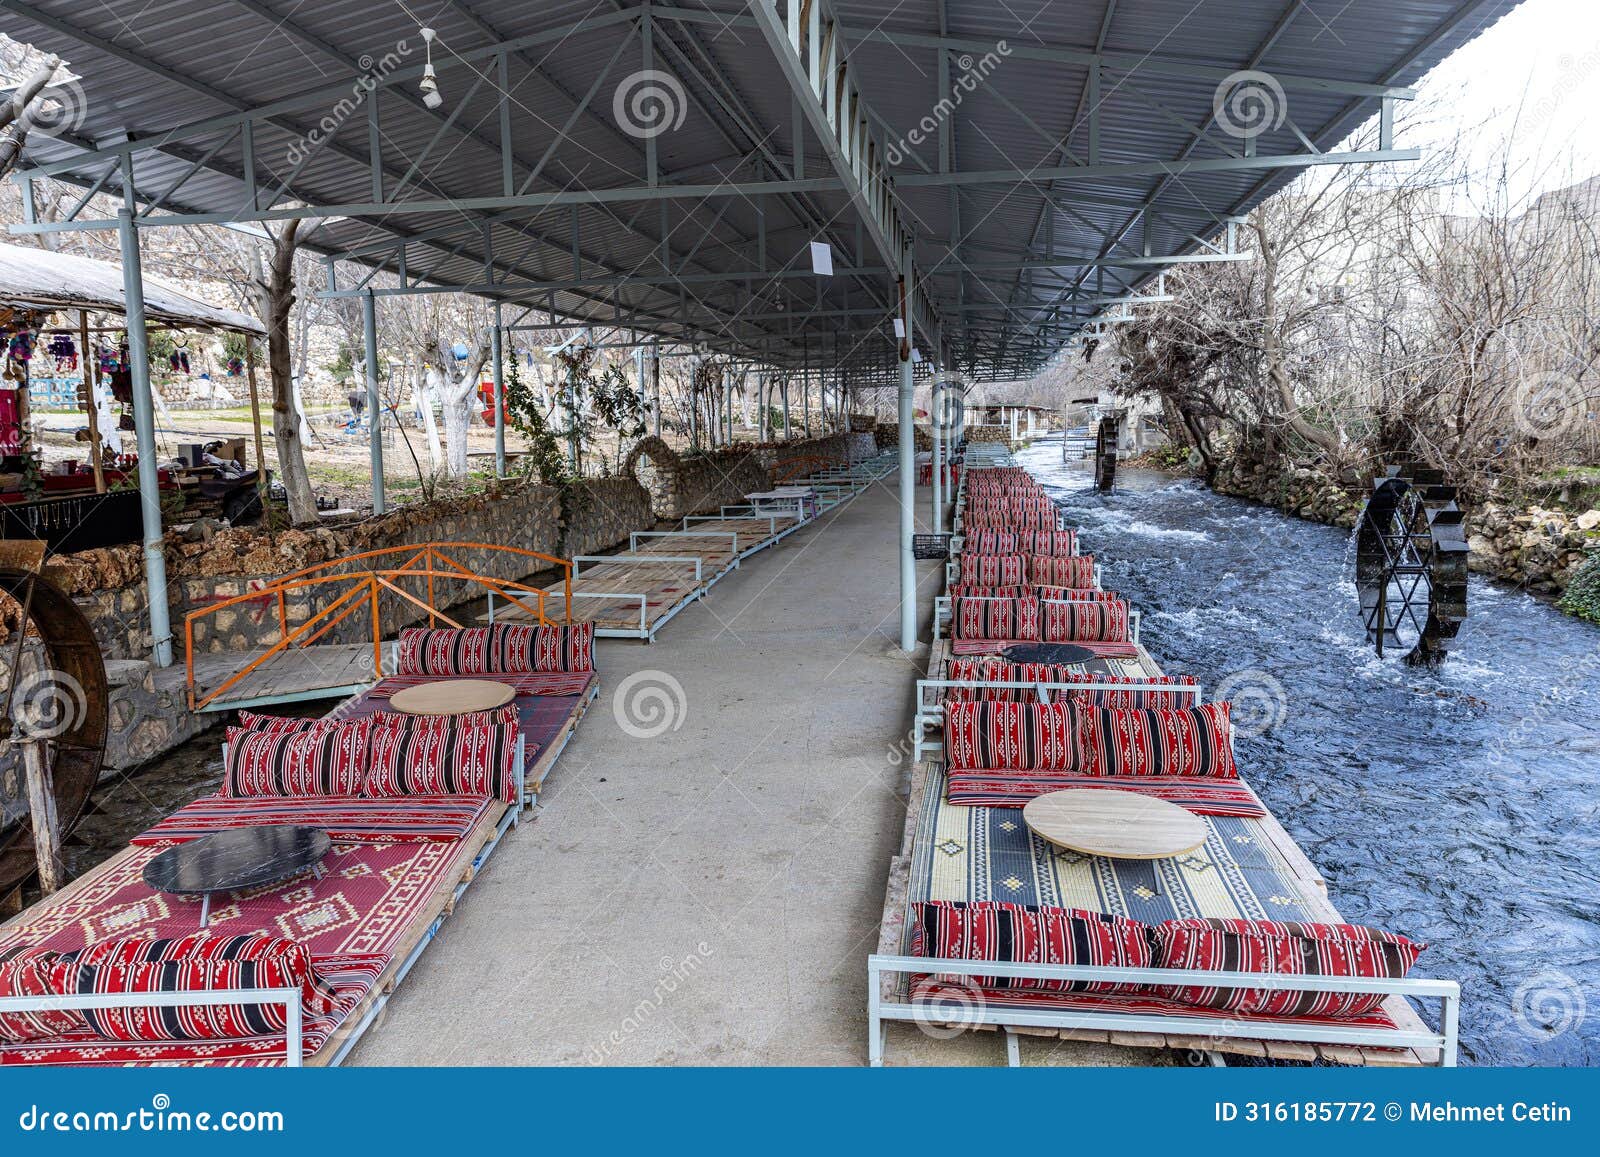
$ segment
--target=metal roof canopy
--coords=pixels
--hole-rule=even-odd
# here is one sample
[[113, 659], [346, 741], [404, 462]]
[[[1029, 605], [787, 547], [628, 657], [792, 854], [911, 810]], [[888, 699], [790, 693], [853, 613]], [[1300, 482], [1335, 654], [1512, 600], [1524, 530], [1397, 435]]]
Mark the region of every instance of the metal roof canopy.
[[[891, 8], [866, 0], [673, 0], [669, 3], [446, 0], [429, 11], [443, 105], [428, 110], [419, 95], [423, 42], [402, 6], [365, 0], [299, 5], [282, 0], [106, 0], [0, 0], [0, 31], [64, 57], [82, 77], [82, 121], [56, 138], [29, 137], [22, 232], [115, 227], [115, 221], [82, 219], [89, 195], [57, 222], [32, 216], [31, 180], [46, 175], [121, 196], [139, 226], [320, 217], [308, 241], [323, 253], [398, 275], [400, 287], [375, 294], [467, 291], [595, 325], [617, 325], [788, 370], [821, 369], [854, 386], [893, 383], [900, 247], [913, 242], [912, 325], [927, 354], [982, 381], [1035, 373], [1074, 332], [1126, 304], [1173, 262], [1232, 260], [1229, 223], [1309, 165], [1413, 158], [1391, 144], [1392, 104], [1431, 66], [1515, 6], [1516, 0], [1235, 0], [1037, 0], [1015, 13], [989, 0], [908, 0]], [[1265, 75], [1269, 125], [1261, 133], [1233, 133], [1216, 97], [1242, 69]], [[1330, 152], [1361, 121], [1381, 110], [1382, 146], [1371, 154]], [[812, 273], [808, 242], [831, 244], [834, 276]], [[665, 102], [666, 124], [638, 126], [650, 95]], [[367, 293], [371, 274], [334, 292]]]
[[[119, 266], [85, 257], [10, 244], [0, 244], [0, 306], [47, 311], [72, 309], [125, 315], [124, 271]], [[148, 275], [143, 278], [145, 316], [172, 328], [229, 331], [264, 337], [266, 330], [256, 319], [239, 311], [213, 306], [189, 295], [163, 279]]]

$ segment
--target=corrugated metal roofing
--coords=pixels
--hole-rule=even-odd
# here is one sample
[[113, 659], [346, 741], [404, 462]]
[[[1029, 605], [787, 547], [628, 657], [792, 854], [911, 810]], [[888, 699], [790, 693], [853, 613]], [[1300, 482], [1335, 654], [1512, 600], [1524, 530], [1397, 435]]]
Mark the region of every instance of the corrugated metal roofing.
[[[831, 0], [854, 76], [886, 142], [906, 142], [894, 171], [905, 216], [915, 225], [921, 286], [941, 318], [946, 348], [978, 378], [1020, 377], [1040, 365], [1096, 306], [1066, 307], [1073, 295], [1110, 296], [1150, 278], [1148, 269], [984, 269], [1070, 255], [1192, 252], [1220, 217], [1243, 212], [1293, 177], [1293, 170], [1099, 176], [1086, 180], [947, 185], [941, 177], [937, 131], [918, 147], [906, 138], [940, 108], [939, 35], [968, 45], [948, 52], [952, 77], [976, 67], [984, 75], [949, 113], [954, 171], [1076, 164], [1087, 154], [1089, 67], [1054, 50], [1105, 51], [1099, 107], [1100, 160], [1138, 163], [1224, 156], [1230, 143], [1210, 126], [1216, 80], [1201, 70], [1251, 70], [1364, 84], [1405, 85], [1515, 6], [1516, 0], [1042, 0], [1006, 5], [987, 0]], [[386, 188], [408, 180], [407, 200], [458, 200], [501, 192], [498, 78], [487, 45], [534, 37], [508, 59], [514, 184], [545, 162], [528, 191], [623, 188], [644, 182], [646, 145], [617, 124], [612, 105], [618, 82], [643, 66], [637, 2], [446, 0], [421, 11], [440, 35], [434, 55], [446, 103], [436, 112], [423, 108], [412, 80], [423, 56], [417, 22], [404, 6], [375, 0], [26, 0], [0, 0], [0, 32], [62, 55], [82, 78], [83, 118], [71, 135], [29, 141], [32, 162], [59, 161], [131, 137], [160, 143], [137, 157], [138, 196], [149, 200], [203, 160], [165, 210], [236, 213], [246, 204], [244, 141], [225, 127], [173, 140], [173, 130], [210, 118], [289, 101], [251, 140], [257, 182], [315, 206], [370, 201], [366, 109], [337, 111], [356, 76], [399, 70], [377, 99]], [[608, 204], [351, 217], [322, 223], [311, 243], [441, 286], [510, 281], [497, 295], [600, 324], [626, 314], [632, 327], [794, 365], [850, 365], [887, 374], [895, 357], [887, 326], [894, 292], [840, 190], [794, 194]], [[653, 139], [663, 184], [762, 180], [786, 174], [794, 155], [790, 93], [740, 0], [679, 0], [652, 8], [656, 67], [679, 80], [687, 100], [681, 125]], [[1377, 108], [1374, 101], [1292, 86], [1284, 124], [1256, 139], [1258, 153], [1299, 151], [1296, 128], [1320, 149], [1330, 148]], [[830, 240], [838, 275], [824, 280], [809, 274], [807, 242]], [[105, 157], [82, 156], [62, 176], [90, 185], [107, 169]], [[816, 141], [804, 142], [805, 176], [832, 176]], [[319, 124], [334, 135], [296, 168]], [[598, 18], [610, 23], [558, 36], [570, 24]], [[742, 276], [756, 269], [765, 235], [765, 276]]]

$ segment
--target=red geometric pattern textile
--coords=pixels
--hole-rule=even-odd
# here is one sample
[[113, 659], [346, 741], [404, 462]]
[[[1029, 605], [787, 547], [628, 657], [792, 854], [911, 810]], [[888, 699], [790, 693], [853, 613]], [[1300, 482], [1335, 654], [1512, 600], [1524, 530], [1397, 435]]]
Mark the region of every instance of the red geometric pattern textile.
[[526, 669], [538, 672], [590, 672], [594, 670], [593, 651], [594, 623], [587, 622], [566, 626], [539, 625], [533, 644], [533, 665]]
[[1028, 557], [1028, 580], [1034, 584], [1078, 589], [1094, 587], [1094, 557], [1090, 555], [1069, 555], [1065, 556], [1033, 555]]
[[254, 826], [285, 824], [320, 827], [333, 839], [377, 842], [421, 840], [446, 841], [462, 839], [474, 828], [491, 803], [486, 795], [429, 795], [374, 799], [345, 797], [313, 798], [308, 797], [232, 799], [218, 794], [195, 800], [132, 839], [135, 846], [165, 845], [189, 840], [218, 831]]
[[1066, 772], [1077, 770], [1078, 758], [1074, 736], [1075, 725], [1070, 703], [947, 702], [944, 706], [944, 741], [946, 765], [952, 769], [1001, 768]]
[[1039, 601], [1030, 597], [1016, 599], [960, 598], [953, 601], [952, 614], [953, 636], [958, 639], [1038, 640], [1039, 636]]
[[1080, 754], [1082, 774], [1094, 776], [1182, 776], [1235, 779], [1238, 774], [1231, 747], [1230, 703], [1221, 701], [1173, 710], [1144, 710], [1079, 706], [1075, 712], [1077, 726], [1075, 747]]
[[1052, 506], [1048, 509], [1017, 510], [1003, 509], [990, 509], [968, 510], [964, 516], [965, 525], [975, 528], [991, 528], [995, 529], [1049, 531], [1058, 530], [1058, 515], [1056, 509]]
[[[1068, 1011], [1112, 1012], [1135, 1015], [1157, 1015], [1197, 1017], [1222, 1021], [1264, 1021], [1311, 1024], [1325, 1023], [1328, 1018], [1275, 1016], [1242, 1010], [1228, 1012], [1178, 1002], [1142, 992], [1095, 994], [1080, 994], [975, 988], [958, 984], [944, 984], [930, 977], [916, 977], [910, 987], [910, 997], [914, 1003], [930, 1007], [926, 1019], [936, 1022], [940, 1008], [969, 1008], [978, 1000], [988, 1009], [1048, 1009]], [[1340, 1018], [1339, 1023], [1345, 1026], [1394, 1030], [1396, 1022], [1381, 1008], [1364, 1016]], [[1249, 1031], [1235, 1031], [1222, 1024], [1220, 1036], [1249, 1038]]]
[[980, 529], [972, 532], [964, 537], [963, 553], [970, 553], [978, 555], [1005, 555], [1021, 553], [1018, 549], [1018, 536], [1014, 532], [996, 529]]
[[1043, 556], [1064, 557], [1077, 554], [1077, 531], [1068, 529], [1020, 530], [1016, 535], [1016, 552], [1032, 556]]
[[1031, 587], [1031, 593], [1042, 602], [1121, 601], [1121, 596], [1115, 592], [1094, 587], [1084, 588], [1045, 586]]
[[421, 795], [480, 795], [516, 803], [522, 787], [516, 766], [517, 724], [465, 723], [446, 717], [417, 717], [409, 724], [374, 726], [372, 733], [370, 766], [361, 793], [369, 798]]
[[[441, 888], [462, 878], [477, 847], [470, 841], [361, 842], [336, 840], [323, 862], [321, 879], [308, 871], [278, 883], [212, 898], [210, 932], [219, 936], [256, 932], [302, 942], [314, 955], [394, 953], [422, 911]], [[127, 850], [78, 881], [67, 891], [37, 903], [0, 930], [0, 949], [23, 943], [64, 954], [109, 940], [181, 938], [197, 931], [200, 899], [154, 892], [142, 879], [143, 867], [160, 852], [160, 848], [140, 846]]]
[[491, 710], [445, 716], [435, 715], [420, 715], [403, 712], [378, 711], [364, 717], [377, 726], [436, 726], [446, 720], [462, 724], [482, 725], [499, 724], [517, 724], [520, 718], [514, 702]]
[[1045, 602], [1041, 604], [1041, 636], [1044, 642], [1078, 642], [1082, 641], [1123, 642], [1129, 639], [1129, 607], [1125, 601], [1118, 599], [1090, 599]]
[[[20, 944], [0, 952], [0, 999], [50, 996], [57, 993], [50, 983], [50, 971], [60, 959], [58, 954]], [[0, 1013], [0, 1043], [19, 1043], [54, 1037], [66, 1033], [83, 1030], [86, 1026], [82, 1013], [74, 1009]]]
[[[80, 958], [61, 958], [50, 972], [54, 992], [79, 995], [209, 991], [249, 988], [300, 988], [307, 1015], [329, 1014], [338, 1007], [337, 995], [316, 977], [310, 954], [301, 943], [264, 935], [217, 936], [203, 935], [170, 941], [114, 943], [89, 950]], [[142, 1007], [83, 1010], [88, 1029], [99, 1037], [121, 1041], [240, 1039], [284, 1032], [286, 1022], [282, 1006], [240, 1004], [185, 1007]]]
[[[912, 905], [912, 955], [935, 958], [1037, 964], [1143, 968], [1151, 966], [1151, 951], [1144, 924], [1121, 917], [1084, 910], [1031, 906], [999, 902], [929, 901]], [[985, 976], [963, 977], [937, 975], [939, 981], [966, 983], [999, 991], [1028, 990], [1055, 992], [1120, 992], [1134, 986], [1108, 982]]]
[[[587, 689], [594, 676], [593, 670], [565, 672], [495, 673], [492, 679], [512, 687], [517, 696], [550, 696], [555, 697], [575, 695]], [[390, 675], [379, 680], [365, 695], [371, 698], [387, 698], [400, 690], [438, 681], [449, 676], [419, 675]]]
[[1165, 800], [1200, 815], [1261, 818], [1269, 812], [1243, 780], [1208, 780], [1189, 777], [1096, 777], [1029, 770], [1003, 769], [951, 769], [947, 778], [946, 798], [952, 806], [1021, 808], [1030, 800], [1053, 791], [1082, 788], [1131, 791]]
[[243, 730], [265, 733], [288, 733], [305, 731], [320, 727], [333, 727], [340, 721], [308, 717], [267, 715], [246, 710], [239, 710], [237, 726]]
[[[951, 653], [960, 656], [991, 655], [1017, 643], [1038, 642], [1038, 639], [991, 639], [951, 637]], [[1139, 646], [1131, 642], [1104, 642], [1076, 640], [1074, 644], [1085, 648], [1096, 658], [1131, 658], [1139, 655]]]
[[[281, 1066], [284, 1062], [285, 1041], [282, 1033], [238, 1040], [111, 1042], [85, 1029], [25, 1044], [0, 1045], [0, 1065], [71, 1066], [183, 1065], [187, 1066]], [[311, 1056], [321, 1049], [350, 1014], [363, 1001], [389, 963], [389, 956], [378, 954], [314, 955], [315, 972], [333, 989], [337, 1003], [332, 1012], [309, 1014], [303, 1022], [303, 1056]]]
[[363, 719], [299, 731], [253, 731], [232, 727], [225, 731], [226, 755], [221, 793], [229, 797], [272, 796], [352, 796], [360, 793], [368, 758], [368, 745], [371, 725]]
[[958, 559], [958, 581], [977, 586], [1020, 586], [1028, 582], [1028, 559], [1019, 555], [981, 555], [965, 552]]
[[975, 584], [955, 583], [947, 587], [946, 593], [952, 598], [995, 598], [1008, 599], [1028, 597], [1034, 594], [1033, 588], [1026, 586], [987, 586]]
[[[986, 682], [1012, 681], [1008, 673], [1016, 666], [996, 657], [970, 658], [953, 658], [947, 663], [946, 678], [953, 681]], [[1019, 688], [941, 688], [945, 702], [967, 702], [978, 701], [1007, 702], [1018, 701]], [[1021, 694], [1026, 697], [1032, 693], [1022, 690]]]
[[1191, 676], [1117, 676], [1099, 673], [1081, 675], [1077, 681], [1104, 685], [1105, 689], [1097, 688], [1075, 692], [1075, 698], [1088, 706], [1123, 709], [1151, 709], [1176, 710], [1197, 704], [1197, 695], [1191, 692], [1179, 691], [1117, 689], [1134, 684], [1181, 688], [1198, 686], [1197, 680]]
[[[1383, 978], [1403, 978], [1426, 946], [1389, 932], [1363, 926], [1266, 921], [1188, 918], [1166, 921], [1151, 928], [1155, 967], [1307, 976]], [[1346, 1019], [1374, 1014], [1385, 998], [1382, 994], [1301, 992], [1201, 987], [1161, 988], [1161, 996], [1181, 1003], [1226, 1012], [1270, 1016]]]

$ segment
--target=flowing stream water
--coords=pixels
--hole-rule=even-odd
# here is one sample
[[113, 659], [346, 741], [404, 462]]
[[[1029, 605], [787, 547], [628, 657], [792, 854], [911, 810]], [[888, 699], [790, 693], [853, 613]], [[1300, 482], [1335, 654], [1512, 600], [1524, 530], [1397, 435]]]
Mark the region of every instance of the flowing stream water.
[[1346, 919], [1398, 931], [1430, 944], [1415, 972], [1462, 982], [1462, 1063], [1513, 1065], [1600, 1065], [1600, 631], [1510, 586], [1472, 578], [1468, 618], [1448, 661], [1436, 672], [1405, 667], [1396, 656], [1380, 661], [1365, 640], [1357, 607], [1349, 533], [1213, 493], [1195, 482], [1135, 470], [1119, 470], [1114, 494], [1094, 493], [1084, 464], [1062, 464], [1060, 443], [1045, 443], [1016, 455], [1082, 527], [1085, 550], [1104, 564], [1104, 583], [1144, 611], [1141, 639], [1165, 671], [1199, 677], [1209, 698], [1232, 685], [1241, 770], [1328, 881], [1331, 898]]

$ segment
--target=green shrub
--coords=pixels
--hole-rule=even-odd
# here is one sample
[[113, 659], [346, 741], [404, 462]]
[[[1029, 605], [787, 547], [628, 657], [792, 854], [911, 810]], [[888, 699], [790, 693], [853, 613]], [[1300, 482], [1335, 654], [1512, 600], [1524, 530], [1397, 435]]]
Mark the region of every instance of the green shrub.
[[1577, 570], [1558, 604], [1563, 611], [1591, 622], [1600, 623], [1600, 550], [1590, 554]]

